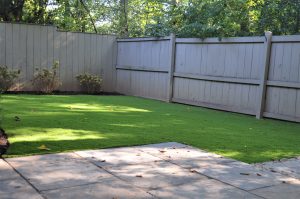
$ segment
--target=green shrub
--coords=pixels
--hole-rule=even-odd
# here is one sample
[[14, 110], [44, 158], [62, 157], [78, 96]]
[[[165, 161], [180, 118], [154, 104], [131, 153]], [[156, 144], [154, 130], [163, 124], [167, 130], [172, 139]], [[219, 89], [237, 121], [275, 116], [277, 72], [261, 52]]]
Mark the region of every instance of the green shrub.
[[97, 75], [93, 75], [88, 73], [84, 73], [84, 74], [77, 75], [76, 77], [79, 82], [80, 86], [83, 91], [91, 94], [92, 93], [99, 93], [101, 91], [102, 81], [102, 77]]
[[5, 66], [0, 66], [0, 93], [8, 91], [15, 83], [20, 74], [20, 70], [12, 70], [7, 68], [9, 67]]
[[60, 80], [59, 80], [57, 71], [58, 71], [59, 66], [59, 62], [57, 61], [55, 62], [54, 62], [52, 67], [51, 69], [47, 69], [45, 68], [41, 69], [37, 68], [32, 81], [33, 86], [35, 90], [44, 93], [49, 94], [51, 93], [58, 88], [61, 84]]

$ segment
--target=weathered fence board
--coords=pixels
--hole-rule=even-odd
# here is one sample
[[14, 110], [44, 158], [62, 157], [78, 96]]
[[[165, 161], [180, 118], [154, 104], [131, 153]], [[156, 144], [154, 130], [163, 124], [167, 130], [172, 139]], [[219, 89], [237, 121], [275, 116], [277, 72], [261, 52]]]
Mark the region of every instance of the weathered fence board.
[[21, 70], [21, 75], [19, 81], [19, 90], [33, 90], [31, 82], [36, 68], [50, 67], [56, 59], [60, 63], [59, 76], [62, 81], [61, 91], [79, 91], [79, 86], [75, 76], [85, 72], [102, 75], [104, 91], [112, 92], [117, 91], [124, 94], [194, 105], [223, 110], [249, 114], [260, 118], [261, 116], [300, 122], [300, 36], [281, 36], [247, 37], [225, 38], [221, 40], [217, 38], [198, 39], [169, 37], [117, 39], [113, 36], [59, 31], [53, 26], [44, 26], [20, 24], [0, 23], [0, 65], [6, 65], [11, 68]]
[[300, 61], [300, 36], [276, 36], [272, 38], [272, 48], [270, 62], [270, 67], [268, 79], [267, 84], [266, 107], [264, 112], [264, 116], [269, 117], [288, 120], [300, 122], [300, 118]]
[[164, 100], [168, 100], [169, 97], [168, 92], [168, 75], [170, 63], [170, 47], [169, 49], [170, 42], [170, 38], [158, 39], [151, 38], [147, 39], [140, 38], [135, 40], [130, 40], [124, 39], [118, 40], [118, 54], [116, 70], [117, 70], [117, 91], [121, 93], [150, 98]]
[[50, 68], [55, 61], [59, 61], [60, 65], [59, 74], [62, 84], [59, 90], [64, 91], [79, 91], [79, 86], [76, 79], [76, 75], [86, 72], [103, 76], [103, 91], [114, 92], [115, 88], [116, 75], [114, 71], [114, 66], [116, 62], [116, 45], [115, 36], [66, 32], [58, 31], [54, 26], [45, 26], [22, 24], [0, 23], [0, 65], [5, 65], [11, 68], [21, 70], [21, 74], [19, 82], [18, 90], [25, 90], [29, 91], [33, 90], [31, 82], [36, 68]]
[[[281, 119], [300, 122], [300, 36], [271, 36], [269, 44], [265, 37], [255, 37], [225, 38], [221, 40], [214, 38], [203, 39], [176, 38], [175, 43], [170, 49], [172, 37], [156, 38], [142, 38], [118, 39], [117, 78], [117, 90], [125, 94], [165, 100], [171, 99], [170, 101], [247, 114]], [[174, 57], [169, 51], [174, 51]], [[165, 83], [170, 86], [166, 87]]]

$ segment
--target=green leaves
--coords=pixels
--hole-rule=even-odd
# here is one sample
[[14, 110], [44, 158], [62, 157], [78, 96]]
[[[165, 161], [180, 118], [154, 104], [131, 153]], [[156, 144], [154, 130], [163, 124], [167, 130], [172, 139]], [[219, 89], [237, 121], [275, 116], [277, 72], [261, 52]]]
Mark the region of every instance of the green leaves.
[[36, 91], [37, 91], [48, 94], [52, 93], [54, 90], [58, 88], [61, 84], [60, 80], [59, 80], [57, 72], [59, 67], [59, 62], [57, 61], [55, 62], [54, 62], [52, 67], [51, 69], [43, 68], [37, 68], [33, 78], [32, 83]]
[[20, 74], [20, 70], [16, 70], [8, 69], [8, 67], [6, 66], [0, 66], [0, 93], [5, 92], [11, 88], [15, 83], [16, 79], [18, 78]]
[[84, 74], [77, 75], [76, 77], [79, 82], [79, 83], [82, 88], [82, 90], [88, 93], [99, 93], [101, 90], [102, 83], [102, 79], [101, 77], [97, 75], [93, 75], [88, 73], [84, 73]]
[[[53, 24], [59, 27], [59, 29], [70, 31], [91, 32], [97, 32], [103, 34], [116, 34], [120, 37], [161, 36], [169, 35], [171, 32], [175, 33], [180, 37], [196, 37], [200, 38], [213, 37], [220, 37], [262, 35], [264, 31], [268, 30], [277, 35], [284, 34], [299, 34], [300, 30], [300, 0], [188, 0], [80, 0], [48, 0], [44, 1], [32, 0], [18, 0], [13, 4], [9, 4], [5, 1], [0, 3], [0, 20], [9, 21], [19, 21], [42, 24]], [[14, 15], [11, 10], [15, 8], [18, 4], [18, 12]]]

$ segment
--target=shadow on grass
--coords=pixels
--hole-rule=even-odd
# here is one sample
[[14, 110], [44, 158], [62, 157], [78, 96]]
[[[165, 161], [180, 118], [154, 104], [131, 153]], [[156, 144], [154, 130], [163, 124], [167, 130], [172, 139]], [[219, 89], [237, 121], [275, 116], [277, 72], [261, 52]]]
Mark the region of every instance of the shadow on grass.
[[[60, 152], [64, 151], [136, 145], [172, 141], [183, 143], [233, 158], [247, 162], [258, 162], [285, 157], [300, 155], [300, 148], [298, 144], [300, 140], [300, 124], [271, 120], [256, 120], [254, 117], [176, 104], [169, 104], [153, 100], [149, 100], [132, 97], [120, 96], [48, 96], [22, 95], [4, 95], [3, 101], [5, 114], [4, 125], [10, 136], [12, 146], [9, 152], [9, 157], [12, 156]], [[44, 144], [49, 147], [52, 151], [41, 151], [37, 147]], [[20, 123], [13, 120], [15, 116], [21, 117]]]

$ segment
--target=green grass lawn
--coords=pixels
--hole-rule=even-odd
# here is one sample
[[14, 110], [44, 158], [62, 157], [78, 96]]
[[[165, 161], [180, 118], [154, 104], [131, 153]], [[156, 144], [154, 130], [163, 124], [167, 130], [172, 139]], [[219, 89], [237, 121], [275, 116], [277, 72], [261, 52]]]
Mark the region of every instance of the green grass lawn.
[[[8, 132], [12, 144], [7, 157], [60, 152], [76, 150], [90, 149], [137, 145], [173, 141], [184, 143], [229, 157], [250, 163], [300, 155], [300, 124], [273, 120], [257, 120], [252, 116], [237, 114], [178, 104], [170, 104], [158, 101], [124, 96], [86, 96], [82, 95], [70, 96], [59, 96], [51, 95], [47, 96], [35, 95], [4, 95], [1, 103], [3, 107], [4, 118], [3, 125]], [[38, 149], [40, 145], [45, 145], [52, 150], [48, 151]], [[19, 117], [22, 121], [15, 121], [15, 116]]]

